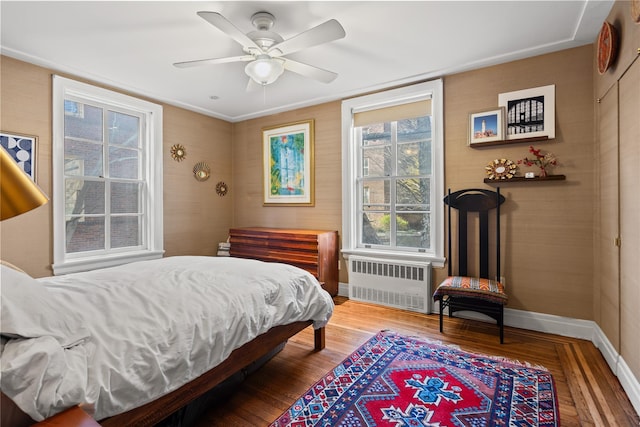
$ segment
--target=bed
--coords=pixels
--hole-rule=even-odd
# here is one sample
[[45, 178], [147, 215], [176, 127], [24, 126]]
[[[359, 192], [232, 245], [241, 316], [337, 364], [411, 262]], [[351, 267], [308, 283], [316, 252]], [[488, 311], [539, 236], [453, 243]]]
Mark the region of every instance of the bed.
[[[153, 425], [309, 325], [315, 329], [315, 348], [324, 347], [324, 328], [333, 311], [333, 300], [310, 273], [290, 265], [227, 257], [179, 256], [62, 276], [34, 279], [23, 273], [2, 265], [1, 384], [2, 394], [35, 421], [40, 421], [73, 406], [80, 405], [104, 426]], [[3, 404], [2, 425], [14, 425], [6, 421]]]

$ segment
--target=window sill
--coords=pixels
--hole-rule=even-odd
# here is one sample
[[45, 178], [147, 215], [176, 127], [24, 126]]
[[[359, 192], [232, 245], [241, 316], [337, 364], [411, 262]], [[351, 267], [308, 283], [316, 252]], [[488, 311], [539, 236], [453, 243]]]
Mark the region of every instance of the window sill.
[[367, 249], [355, 248], [353, 249], [343, 249], [341, 252], [343, 256], [347, 261], [350, 255], [364, 256], [368, 256], [376, 258], [397, 261], [430, 262], [433, 267], [444, 267], [445, 258], [423, 253], [411, 252], [400, 252], [386, 251]]
[[60, 275], [110, 267], [138, 261], [157, 259], [162, 258], [164, 250], [158, 251], [142, 251], [108, 255], [104, 255], [93, 257], [88, 257], [72, 260], [68, 260], [62, 263], [53, 264], [53, 271], [54, 275]]

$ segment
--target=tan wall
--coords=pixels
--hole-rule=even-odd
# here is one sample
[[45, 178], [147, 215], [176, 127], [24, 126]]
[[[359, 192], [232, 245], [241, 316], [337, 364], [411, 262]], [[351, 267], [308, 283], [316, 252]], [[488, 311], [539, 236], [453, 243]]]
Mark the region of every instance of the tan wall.
[[[445, 77], [444, 85], [445, 103], [445, 131], [446, 185], [454, 190], [466, 187], [487, 187], [483, 182], [485, 165], [495, 158], [519, 159], [527, 155], [528, 143], [515, 143], [511, 145], [480, 149], [469, 148], [466, 143], [468, 113], [496, 107], [499, 93], [551, 84], [556, 84], [556, 139], [536, 146], [555, 153], [561, 161], [555, 172], [568, 175], [566, 181], [543, 183], [504, 184], [502, 190], [510, 201], [506, 213], [507, 237], [503, 265], [510, 297], [509, 307], [585, 319], [592, 319], [593, 195], [593, 170], [592, 48], [588, 46], [559, 53]], [[234, 124], [234, 226], [303, 227], [341, 229], [340, 162], [340, 103], [337, 102]], [[308, 118], [316, 119], [316, 208], [262, 207], [261, 128]], [[343, 283], [349, 280], [343, 267], [340, 278]], [[436, 273], [436, 282], [444, 276], [444, 269]]]
[[[52, 195], [51, 155], [52, 122], [51, 104], [52, 90], [51, 73], [42, 68], [34, 66], [0, 55], [0, 127], [1, 131], [37, 136], [36, 159], [36, 182], [48, 196]], [[51, 275], [52, 251], [52, 202], [22, 215], [0, 222], [0, 257], [18, 266], [34, 276], [42, 276]]]
[[[515, 160], [527, 155], [527, 144], [477, 149], [466, 147], [467, 113], [497, 106], [498, 93], [550, 84], [556, 84], [556, 139], [536, 146], [551, 150], [559, 157], [561, 164], [555, 172], [568, 175], [565, 182], [504, 184], [503, 191], [510, 201], [505, 213], [506, 240], [503, 265], [510, 297], [509, 307], [586, 319], [592, 319], [593, 299], [593, 167], [592, 48], [584, 47], [558, 53], [445, 77], [445, 146], [447, 188], [483, 187], [484, 167], [491, 159], [505, 157]], [[168, 254], [213, 254], [218, 241], [226, 239], [227, 228], [233, 226], [299, 227], [341, 230], [341, 167], [340, 102], [333, 102], [275, 115], [231, 124], [165, 105], [165, 247]], [[307, 119], [315, 119], [315, 207], [262, 207], [262, 128]], [[50, 149], [50, 71], [3, 57], [2, 72], [2, 129], [40, 135], [38, 181], [47, 192], [51, 192]], [[48, 275], [51, 261], [51, 216], [50, 205], [2, 223], [2, 257], [37, 276]], [[212, 166], [212, 178], [203, 184], [195, 181], [190, 173], [193, 163], [203, 160]], [[169, 158], [169, 146], [182, 142], [187, 148], [187, 160], [179, 164]], [[215, 194], [215, 183], [220, 180], [228, 181], [230, 193], [222, 199]], [[348, 281], [343, 264], [340, 281]], [[440, 269], [435, 276], [437, 282], [445, 272]]]
[[[232, 221], [233, 193], [229, 192], [224, 196], [219, 196], [216, 192], [216, 184], [221, 181], [228, 184], [232, 181], [232, 128], [230, 123], [175, 107], [164, 105], [164, 116], [164, 235], [166, 256], [179, 255], [216, 255], [218, 243], [226, 241], [229, 225]], [[206, 181], [200, 182], [195, 179], [193, 173], [194, 164], [205, 161], [211, 169], [211, 177]], [[177, 142], [185, 146], [187, 154], [186, 159], [181, 162], [174, 161], [170, 155], [170, 147]]]
[[[593, 55], [591, 45], [445, 77], [445, 161], [446, 187], [452, 189], [497, 187], [483, 183], [484, 167], [494, 159], [506, 158], [515, 161], [528, 155], [529, 142], [479, 148], [467, 147], [468, 113], [487, 110], [497, 107], [499, 93], [555, 84], [556, 139], [532, 144], [545, 152], [549, 151], [557, 156], [559, 163], [550, 173], [567, 175], [566, 181], [507, 183], [500, 185], [502, 194], [509, 200], [503, 211], [503, 228], [504, 232], [502, 270], [505, 276], [510, 308], [546, 313], [582, 319], [592, 319], [593, 246], [594, 138], [593, 134], [592, 67]], [[520, 171], [538, 171], [520, 165]], [[436, 276], [442, 279], [444, 270]]]
[[[338, 230], [341, 236], [341, 125], [341, 102], [334, 102], [237, 123], [233, 127], [233, 182], [234, 206], [233, 227], [256, 226], [283, 228], [289, 227], [334, 230]], [[314, 150], [315, 166], [315, 206], [294, 207], [288, 206], [263, 206], [263, 165], [262, 128], [290, 123], [313, 118], [315, 126]], [[344, 263], [341, 267], [340, 281], [346, 282], [347, 278]]]
[[[215, 255], [218, 242], [226, 240], [228, 227], [231, 222], [232, 201], [230, 196], [218, 197], [215, 191], [216, 181], [231, 181], [231, 124], [223, 121], [170, 106], [164, 105], [164, 156], [164, 215], [165, 249], [167, 255], [186, 254]], [[7, 57], [1, 56], [0, 79], [2, 83], [0, 90], [0, 128], [5, 131], [38, 136], [36, 173], [36, 180], [47, 195], [52, 196], [51, 153], [52, 117], [51, 111], [52, 81], [52, 71]], [[51, 275], [52, 251], [52, 202], [42, 207], [0, 223], [0, 257], [19, 266], [35, 277]], [[192, 173], [193, 165], [200, 160], [208, 162], [212, 170], [212, 176], [208, 181], [201, 183], [195, 180]], [[173, 161], [169, 153], [170, 147], [178, 142], [187, 148], [187, 159], [180, 163]]]

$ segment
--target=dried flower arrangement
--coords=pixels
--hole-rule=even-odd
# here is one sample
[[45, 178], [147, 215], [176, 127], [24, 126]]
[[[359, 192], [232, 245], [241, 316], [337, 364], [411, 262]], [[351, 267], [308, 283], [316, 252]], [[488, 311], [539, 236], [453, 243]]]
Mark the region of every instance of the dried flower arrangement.
[[542, 154], [540, 149], [537, 149], [532, 146], [529, 146], [529, 151], [534, 157], [532, 158], [526, 157], [517, 161], [518, 164], [523, 164], [527, 166], [537, 166], [540, 170], [540, 177], [547, 177], [547, 168], [550, 166], [554, 166], [558, 164], [557, 160], [553, 153], [547, 152], [546, 154]]

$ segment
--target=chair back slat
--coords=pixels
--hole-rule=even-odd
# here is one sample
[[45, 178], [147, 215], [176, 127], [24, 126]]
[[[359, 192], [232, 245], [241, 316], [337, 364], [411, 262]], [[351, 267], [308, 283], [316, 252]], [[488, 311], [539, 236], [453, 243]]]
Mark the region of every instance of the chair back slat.
[[467, 211], [460, 210], [458, 214], [458, 275], [464, 276], [468, 275], [468, 260], [466, 255], [468, 250], [468, 218]]
[[479, 221], [479, 277], [489, 279], [489, 212], [495, 208], [497, 217], [496, 224], [497, 229], [496, 254], [496, 276], [500, 278], [500, 206], [505, 200], [498, 188], [496, 192], [484, 189], [466, 189], [453, 192], [449, 189], [444, 201], [448, 206], [448, 248], [449, 260], [448, 270], [449, 276], [453, 275], [451, 239], [451, 231], [453, 227], [451, 215], [451, 208], [458, 209], [457, 227], [458, 227], [457, 275], [467, 276], [469, 263], [467, 258], [469, 237], [468, 232], [468, 218], [471, 213], [478, 213]]
[[488, 211], [479, 211], [479, 245], [480, 249], [479, 256], [479, 264], [480, 270], [479, 277], [489, 279], [489, 218]]

